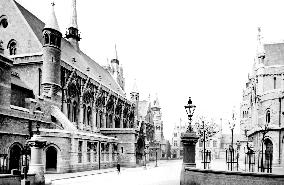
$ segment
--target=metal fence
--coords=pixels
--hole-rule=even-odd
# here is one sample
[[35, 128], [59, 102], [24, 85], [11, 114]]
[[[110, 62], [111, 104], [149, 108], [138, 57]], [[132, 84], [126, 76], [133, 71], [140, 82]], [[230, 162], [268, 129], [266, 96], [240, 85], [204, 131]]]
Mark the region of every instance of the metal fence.
[[254, 172], [255, 166], [255, 152], [252, 150], [248, 150], [245, 154], [245, 171], [252, 172]]
[[258, 162], [258, 172], [263, 172], [272, 173], [272, 162], [273, 158], [272, 155], [274, 155], [270, 152], [265, 151], [267, 152], [263, 153], [261, 152], [259, 153]]
[[239, 155], [237, 150], [230, 148], [231, 149], [227, 149], [226, 152], [226, 159], [227, 167], [229, 171], [238, 171], [239, 165], [238, 161], [239, 159]]
[[204, 151], [203, 149], [202, 154], [202, 162], [200, 162], [204, 164], [203, 165], [204, 169], [209, 169], [210, 168], [211, 158], [211, 151], [210, 150], [206, 150]]

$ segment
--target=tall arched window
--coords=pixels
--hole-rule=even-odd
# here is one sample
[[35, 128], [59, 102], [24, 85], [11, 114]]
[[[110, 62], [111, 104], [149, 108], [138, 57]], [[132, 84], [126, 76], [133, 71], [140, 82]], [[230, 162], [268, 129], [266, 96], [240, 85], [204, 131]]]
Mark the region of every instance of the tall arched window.
[[42, 77], [42, 71], [39, 67], [38, 72], [38, 76], [39, 74], [38, 79], [38, 94], [40, 97], [41, 93], [41, 89]]
[[72, 118], [72, 122], [76, 122], [77, 118], [77, 103], [75, 100], [73, 103], [73, 107]]
[[84, 103], [83, 108], [83, 124], [86, 124], [87, 113], [86, 106]]
[[71, 110], [70, 102], [67, 102], [67, 110], [68, 118], [71, 122], [72, 121], [71, 114], [72, 111]]
[[270, 117], [271, 119], [270, 110], [267, 110], [266, 115], [266, 123], [270, 123]]
[[87, 110], [87, 125], [90, 125], [91, 123], [91, 114], [92, 110], [91, 112], [91, 107], [88, 107]]
[[12, 55], [16, 55], [16, 53], [17, 47], [16, 49], [17, 44], [16, 40], [12, 39], [13, 40], [10, 40], [7, 46], [8, 51], [9, 49], [9, 54]]

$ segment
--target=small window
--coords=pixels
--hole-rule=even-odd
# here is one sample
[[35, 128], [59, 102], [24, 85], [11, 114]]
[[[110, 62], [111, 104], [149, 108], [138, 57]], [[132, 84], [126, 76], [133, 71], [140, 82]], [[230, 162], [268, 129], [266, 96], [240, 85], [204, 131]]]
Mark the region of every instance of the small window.
[[55, 45], [55, 42], [56, 38], [54, 34], [50, 34], [50, 43], [51, 45]]
[[50, 40], [49, 41], [49, 36], [46, 32], [44, 35], [44, 44], [49, 44]]
[[271, 119], [270, 110], [267, 110], [266, 115], [266, 123], [270, 123], [270, 117]]
[[274, 82], [274, 88], [275, 90], [277, 86], [276, 81], [276, 77], [273, 78]]
[[3, 26], [1, 27], [6, 28], [8, 25], [8, 20], [6, 16], [4, 15], [3, 14], [0, 18], [0, 27]]
[[125, 152], [123, 151], [123, 147], [121, 147], [121, 153]]

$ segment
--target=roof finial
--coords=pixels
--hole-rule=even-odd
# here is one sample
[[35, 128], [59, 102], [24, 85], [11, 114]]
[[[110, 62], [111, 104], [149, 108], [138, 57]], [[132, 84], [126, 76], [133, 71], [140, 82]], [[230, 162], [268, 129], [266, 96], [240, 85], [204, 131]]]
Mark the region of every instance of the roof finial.
[[263, 41], [263, 37], [261, 33], [261, 27], [258, 27], [257, 43], [257, 57], [260, 58], [265, 58], [265, 53]]
[[118, 57], [116, 45], [115, 43], [115, 48], [116, 58], [118, 61]]
[[78, 30], [77, 19], [77, 15], [76, 4], [76, 0], [72, 0], [72, 9], [71, 18], [70, 27], [77, 28]]

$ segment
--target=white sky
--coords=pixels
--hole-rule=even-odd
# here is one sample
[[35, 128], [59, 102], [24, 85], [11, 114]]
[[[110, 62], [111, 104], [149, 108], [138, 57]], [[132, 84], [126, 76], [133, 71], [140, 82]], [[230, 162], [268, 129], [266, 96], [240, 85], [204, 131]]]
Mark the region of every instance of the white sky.
[[[186, 120], [184, 106], [187, 102], [188, 96], [192, 97], [193, 102], [197, 107], [196, 114], [204, 114], [208, 116], [218, 118], [227, 116], [235, 105], [238, 111], [242, 93], [248, 74], [251, 70], [256, 49], [257, 26], [261, 26], [265, 41], [281, 41], [284, 37], [284, 1], [238, 0], [234, 1], [223, 0], [104, 0], [77, 0], [78, 23], [81, 34], [80, 48], [98, 63], [105, 65], [107, 60], [115, 57], [114, 45], [117, 44], [118, 57], [124, 68], [124, 73], [126, 80], [126, 91], [128, 95], [132, 88], [134, 79], [136, 78], [141, 100], [146, 99], [150, 92], [152, 99], [158, 94], [163, 115], [165, 137], [170, 139], [174, 123], [178, 123], [180, 117]], [[50, 0], [16, 0], [42, 20], [46, 21], [50, 8]], [[71, 0], [55, 0], [55, 9], [61, 31], [64, 35], [70, 21], [71, 5]]]

